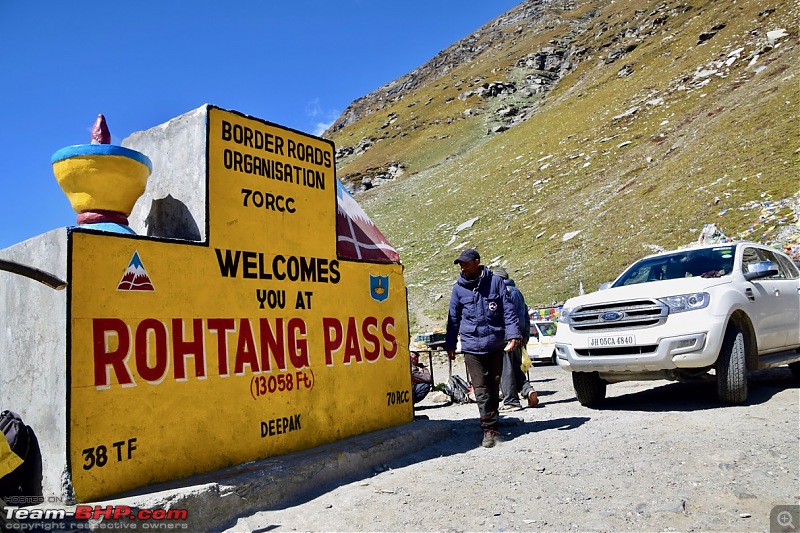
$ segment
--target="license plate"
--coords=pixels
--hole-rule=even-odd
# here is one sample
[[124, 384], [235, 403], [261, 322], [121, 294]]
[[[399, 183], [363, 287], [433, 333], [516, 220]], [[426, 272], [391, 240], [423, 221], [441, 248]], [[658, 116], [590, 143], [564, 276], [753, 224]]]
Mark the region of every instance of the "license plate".
[[627, 346], [636, 345], [635, 336], [631, 335], [618, 335], [614, 336], [589, 337], [589, 347], [592, 348]]

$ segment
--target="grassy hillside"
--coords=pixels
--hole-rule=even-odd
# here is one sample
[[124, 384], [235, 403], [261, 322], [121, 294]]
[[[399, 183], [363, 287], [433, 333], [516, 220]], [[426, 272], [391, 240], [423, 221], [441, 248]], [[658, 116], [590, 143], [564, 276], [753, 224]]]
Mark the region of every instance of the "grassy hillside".
[[[800, 244], [800, 138], [798, 134], [798, 7], [787, 2], [767, 4], [753, 0], [676, 2], [620, 0], [584, 2], [525, 2], [519, 8], [541, 7], [540, 15], [522, 24], [510, 16], [489, 24], [467, 39], [478, 50], [481, 40], [491, 43], [477, 55], [391, 100], [383, 99], [349, 125], [329, 134], [339, 148], [371, 139], [372, 148], [339, 161], [338, 176], [352, 183], [393, 162], [403, 163], [404, 175], [355, 197], [399, 251], [405, 268], [413, 332], [443, 326], [450, 289], [458, 270], [452, 263], [459, 249], [469, 246], [480, 250], [484, 264], [505, 266], [531, 304], [548, 304], [575, 295], [581, 282], [588, 291], [615, 277], [627, 264], [655, 250], [674, 248], [696, 240], [704, 224], [714, 223], [729, 236], [788, 246]], [[543, 95], [508, 94], [488, 99], [469, 93], [488, 81], [515, 82], [518, 88], [531, 73], [521, 59], [553, 45], [567, 50], [569, 67], [551, 91]], [[527, 118], [502, 133], [487, 133], [498, 121], [497, 109], [512, 106], [527, 110]], [[788, 35], [768, 40], [768, 32], [784, 29]]]

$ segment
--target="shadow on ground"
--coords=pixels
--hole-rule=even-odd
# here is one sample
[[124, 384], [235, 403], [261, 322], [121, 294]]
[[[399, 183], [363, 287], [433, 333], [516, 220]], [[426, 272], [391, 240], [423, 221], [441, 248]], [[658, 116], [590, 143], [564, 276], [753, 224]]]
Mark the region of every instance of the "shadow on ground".
[[[626, 411], [661, 412], [668, 411], [693, 411], [718, 409], [730, 405], [721, 403], [717, 396], [717, 381], [713, 377], [695, 382], [672, 382], [642, 391], [614, 396], [616, 384], [609, 384], [607, 390], [608, 397], [601, 405], [588, 409]], [[775, 395], [786, 389], [798, 389], [798, 382], [786, 366], [777, 368], [761, 370], [751, 373], [748, 379], [748, 399], [745, 405], [757, 405], [767, 402]]]

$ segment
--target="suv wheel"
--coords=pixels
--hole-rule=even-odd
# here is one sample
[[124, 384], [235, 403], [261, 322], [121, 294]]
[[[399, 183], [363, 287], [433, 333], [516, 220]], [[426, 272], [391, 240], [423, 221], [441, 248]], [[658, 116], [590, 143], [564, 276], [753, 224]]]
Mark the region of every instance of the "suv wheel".
[[601, 403], [605, 398], [606, 394], [607, 382], [599, 377], [598, 372], [572, 372], [572, 379], [577, 398], [580, 404], [584, 406], [592, 406]]
[[736, 326], [731, 324], [727, 329], [716, 365], [717, 385], [718, 397], [720, 401], [733, 404], [740, 404], [746, 402], [748, 394], [746, 360], [746, 349], [743, 332]]

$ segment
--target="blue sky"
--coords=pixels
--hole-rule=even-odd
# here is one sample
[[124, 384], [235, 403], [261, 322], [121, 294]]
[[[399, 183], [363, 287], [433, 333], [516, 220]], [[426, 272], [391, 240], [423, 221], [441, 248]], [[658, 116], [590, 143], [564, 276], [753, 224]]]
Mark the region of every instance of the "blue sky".
[[90, 132], [98, 113], [105, 114], [114, 145], [134, 132], [148, 129], [207, 103], [230, 109], [308, 133], [319, 134], [354, 100], [425, 63], [440, 51], [522, 2], [517, 0], [292, 0], [190, 1], [152, 0], [123, 1], [0, 0], [0, 100], [4, 117], [0, 123], [0, 158], [5, 166], [0, 174], [0, 249], [56, 228], [75, 224], [76, 215], [55, 180], [49, 157], [61, 147], [90, 142]]

